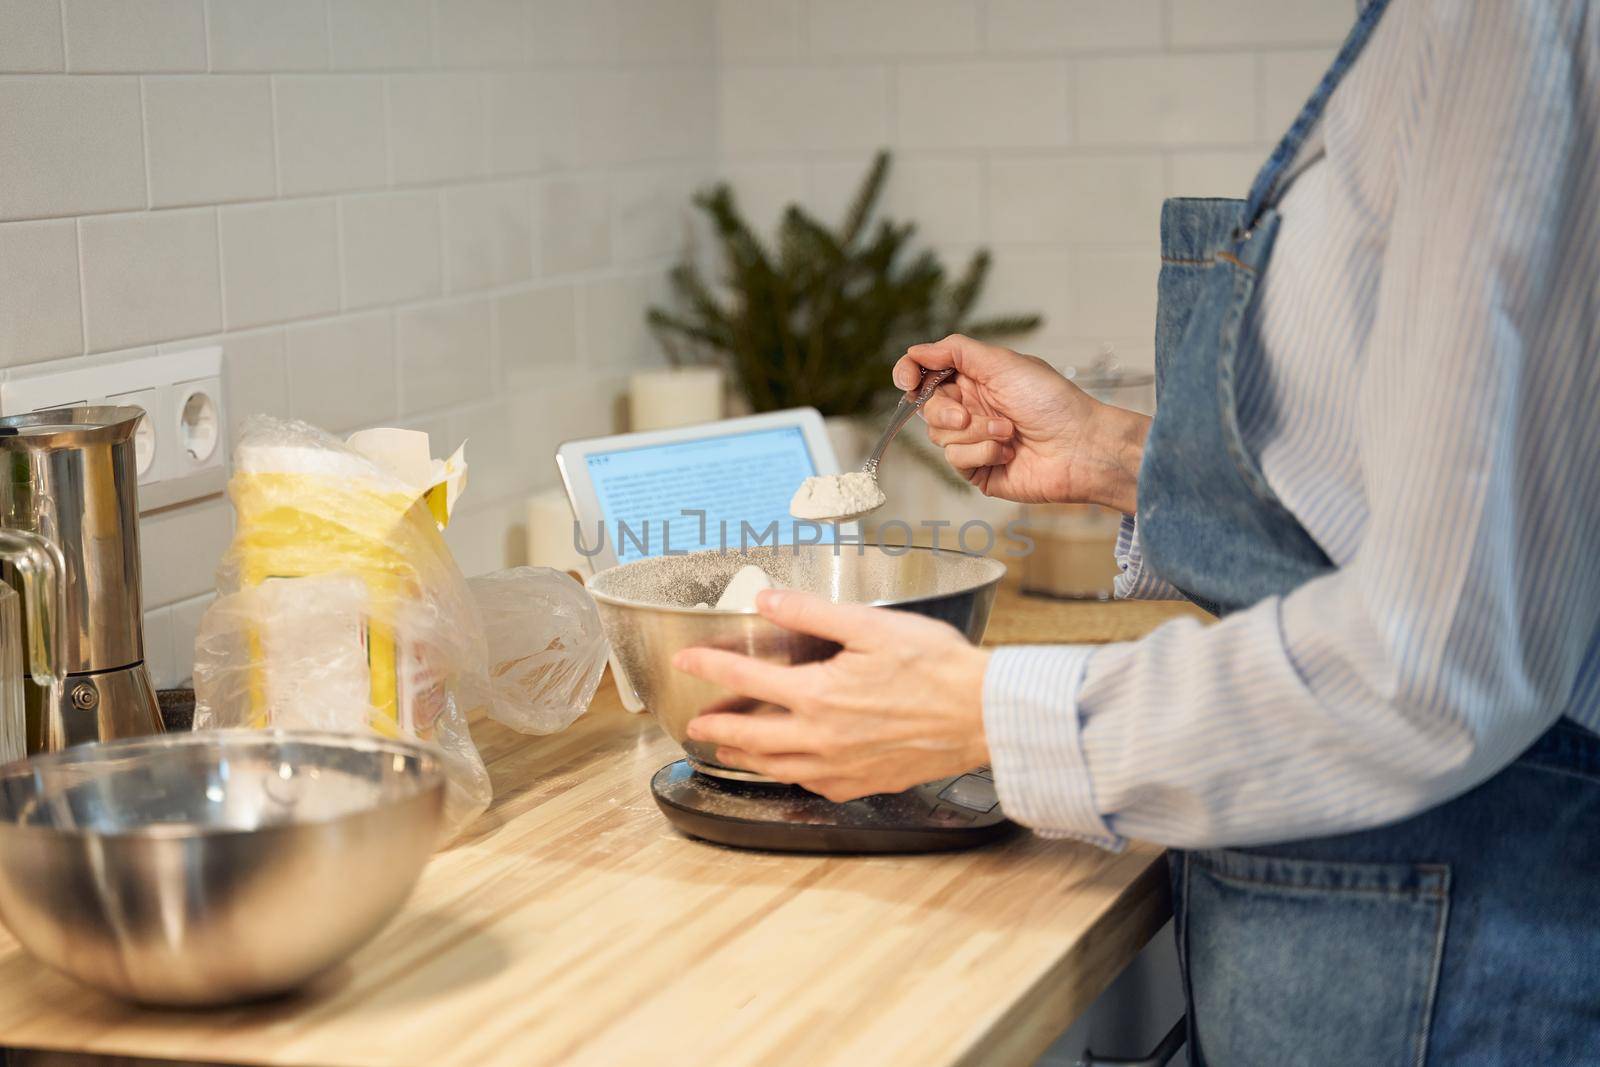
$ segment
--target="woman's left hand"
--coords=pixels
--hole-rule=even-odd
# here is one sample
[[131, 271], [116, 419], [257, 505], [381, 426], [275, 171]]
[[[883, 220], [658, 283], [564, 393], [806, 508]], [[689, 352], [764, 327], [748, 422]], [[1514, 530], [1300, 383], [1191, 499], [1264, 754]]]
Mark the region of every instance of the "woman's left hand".
[[707, 712], [690, 721], [690, 739], [716, 745], [718, 761], [803, 787], [837, 803], [873, 794], [898, 792], [923, 783], [960, 774], [989, 762], [982, 717], [982, 686], [989, 653], [972, 645], [952, 626], [926, 617], [887, 609], [838, 604], [795, 590], [767, 590], [757, 599], [760, 614], [781, 626], [842, 644], [841, 651], [828, 660], [793, 666], [780, 665], [721, 650], [694, 648], [678, 652], [672, 666], [745, 696], [790, 709], [788, 713]]

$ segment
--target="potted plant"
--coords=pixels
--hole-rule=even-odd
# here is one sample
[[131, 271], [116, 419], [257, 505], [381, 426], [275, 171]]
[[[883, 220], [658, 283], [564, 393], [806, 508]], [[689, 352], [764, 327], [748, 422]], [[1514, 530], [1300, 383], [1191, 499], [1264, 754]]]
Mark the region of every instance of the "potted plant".
[[[1041, 325], [1039, 314], [974, 317], [992, 259], [987, 250], [978, 250], [958, 277], [951, 278], [933, 251], [912, 248], [915, 224], [874, 218], [890, 167], [889, 152], [879, 151], [839, 227], [831, 228], [796, 204], [786, 208], [770, 249], [741, 215], [732, 189], [724, 182], [695, 197], [695, 204], [708, 217], [722, 263], [719, 284], [709, 282], [691, 256], [672, 269], [669, 278], [676, 307], [649, 309], [648, 320], [673, 364], [717, 364], [754, 412], [812, 405], [829, 418], [845, 465], [860, 461], [863, 444], [875, 438], [887, 408], [899, 399], [889, 371], [908, 345], [958, 332], [991, 339], [1021, 335]], [[950, 486], [967, 489], [919, 434], [907, 434], [901, 440]]]

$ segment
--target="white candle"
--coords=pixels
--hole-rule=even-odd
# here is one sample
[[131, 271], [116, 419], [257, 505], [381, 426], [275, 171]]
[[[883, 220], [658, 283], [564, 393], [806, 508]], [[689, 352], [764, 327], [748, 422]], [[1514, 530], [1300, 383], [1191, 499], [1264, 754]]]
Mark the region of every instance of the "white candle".
[[629, 398], [630, 428], [635, 431], [660, 429], [718, 420], [723, 417], [723, 382], [721, 369], [713, 367], [683, 367], [637, 372], [631, 376]]
[[582, 575], [588, 573], [588, 563], [574, 545], [573, 515], [564, 489], [558, 487], [539, 491], [527, 501], [527, 541], [528, 563], [533, 566], [545, 566]]

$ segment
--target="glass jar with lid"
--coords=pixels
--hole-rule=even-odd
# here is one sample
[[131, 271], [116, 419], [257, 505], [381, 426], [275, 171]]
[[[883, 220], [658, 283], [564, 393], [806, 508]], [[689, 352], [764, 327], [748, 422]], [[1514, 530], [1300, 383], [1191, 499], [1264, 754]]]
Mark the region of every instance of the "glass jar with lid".
[[[1028, 505], [1023, 512], [1023, 527], [1035, 545], [1022, 562], [1022, 588], [1025, 593], [1072, 599], [1108, 600], [1112, 597], [1117, 570], [1115, 548], [1122, 516], [1116, 511], [1089, 504]], [[1123, 366], [1111, 345], [1104, 345], [1090, 366], [1064, 368], [1065, 375], [1097, 400], [1152, 415], [1154, 408], [1153, 374]]]

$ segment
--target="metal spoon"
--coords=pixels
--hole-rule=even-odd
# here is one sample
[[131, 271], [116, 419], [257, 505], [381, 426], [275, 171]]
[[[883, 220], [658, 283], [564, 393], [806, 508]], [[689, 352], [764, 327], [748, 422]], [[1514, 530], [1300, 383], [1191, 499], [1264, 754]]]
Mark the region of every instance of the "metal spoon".
[[[878, 490], [879, 502], [868, 508], [853, 512], [832, 516], [800, 515], [796, 517], [836, 523], [853, 521], [882, 507], [887, 500], [877, 482], [877, 473], [884, 455], [890, 444], [900, 431], [931, 397], [937, 388], [955, 374], [954, 367], [925, 373], [918, 388], [903, 393], [887, 427], [864, 462], [859, 474], [866, 476]], [[806, 486], [828, 479], [845, 479], [857, 477], [856, 474], [814, 476], [806, 480]]]

